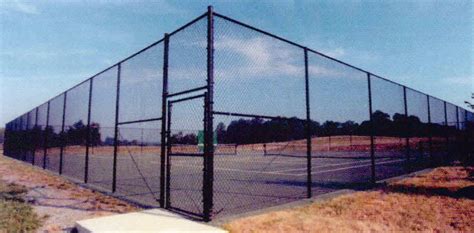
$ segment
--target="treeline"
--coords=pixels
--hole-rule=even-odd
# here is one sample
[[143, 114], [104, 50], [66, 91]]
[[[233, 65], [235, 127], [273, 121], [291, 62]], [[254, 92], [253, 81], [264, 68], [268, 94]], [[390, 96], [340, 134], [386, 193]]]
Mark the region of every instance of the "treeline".
[[[216, 135], [218, 143], [245, 144], [286, 141], [304, 139], [306, 135], [306, 121], [297, 118], [265, 120], [260, 118], [246, 119], [233, 120], [228, 126], [221, 122], [216, 125]], [[87, 139], [87, 126], [81, 120], [66, 128], [63, 133], [56, 133], [51, 125], [42, 130], [39, 126], [29, 130], [12, 131], [8, 130], [4, 133], [8, 140], [5, 144], [5, 149], [12, 148], [23, 148], [29, 150], [43, 146], [45, 135], [47, 139], [47, 147], [58, 147], [62, 145], [86, 145]], [[414, 137], [443, 136], [456, 134], [459, 130], [454, 126], [446, 126], [442, 124], [430, 124], [421, 122], [417, 116], [407, 116], [397, 113], [392, 116], [377, 109], [372, 115], [374, 136], [383, 136], [402, 137], [409, 136]], [[352, 121], [341, 122], [333, 121], [327, 121], [322, 124], [316, 121], [310, 121], [310, 131], [312, 137], [317, 136], [350, 135], [369, 136], [372, 129], [369, 119], [360, 123]], [[97, 123], [92, 123], [90, 129], [90, 146], [113, 145], [113, 138], [109, 137], [101, 142], [101, 126]], [[186, 134], [180, 132], [171, 135], [170, 141], [174, 144], [197, 144], [197, 136], [193, 133]], [[119, 145], [140, 145], [138, 141], [119, 138]]]
[[[31, 129], [15, 131], [7, 130], [5, 133], [6, 138], [8, 138], [4, 145], [5, 149], [18, 150], [33, 150], [36, 148], [42, 148], [46, 141], [47, 148], [59, 147], [62, 145], [86, 145], [87, 141], [87, 126], [80, 120], [72, 125], [65, 127], [64, 133], [60, 133], [61, 129], [54, 128], [54, 126], [48, 126], [43, 129], [39, 126], [36, 126]], [[95, 146], [104, 144], [101, 140], [100, 125], [97, 123], [91, 123], [90, 132], [90, 145]], [[60, 131], [57, 133], [54, 131]]]
[[[306, 121], [297, 118], [264, 120], [260, 118], [254, 118], [252, 119], [240, 119], [232, 121], [227, 127], [222, 122], [217, 125], [216, 132], [219, 143], [247, 144], [271, 142], [277, 142], [304, 139], [306, 136]], [[374, 136], [381, 136], [403, 137], [407, 136], [416, 137], [439, 136], [444, 136], [451, 134], [455, 134], [457, 130], [456, 126], [446, 126], [439, 124], [430, 124], [421, 122], [417, 116], [411, 116], [405, 117], [405, 115], [396, 113], [392, 117], [388, 114], [378, 110], [372, 114]], [[371, 135], [372, 128], [369, 119], [360, 123], [352, 121], [341, 122], [333, 121], [327, 121], [322, 124], [316, 121], [310, 121], [310, 131], [312, 137], [317, 136], [352, 135], [367, 136]]]

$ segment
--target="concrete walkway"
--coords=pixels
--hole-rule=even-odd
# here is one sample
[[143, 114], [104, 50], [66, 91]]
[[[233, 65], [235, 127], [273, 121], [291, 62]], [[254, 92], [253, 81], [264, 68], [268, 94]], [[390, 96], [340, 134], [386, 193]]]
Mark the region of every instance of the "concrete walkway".
[[174, 213], [161, 209], [152, 209], [145, 211], [95, 218], [76, 222], [75, 226], [79, 233], [86, 233], [93, 232], [97, 233], [114, 232], [171, 232], [175, 233], [182, 232], [224, 233], [228, 231], [202, 223], [192, 221]]

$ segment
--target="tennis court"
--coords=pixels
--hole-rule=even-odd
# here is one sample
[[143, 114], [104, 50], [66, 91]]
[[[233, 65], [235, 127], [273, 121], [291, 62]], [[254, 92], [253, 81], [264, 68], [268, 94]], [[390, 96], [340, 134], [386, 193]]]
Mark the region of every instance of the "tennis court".
[[461, 107], [382, 77], [299, 44], [215, 12], [209, 6], [208, 11], [148, 46], [98, 73], [7, 123], [5, 134], [5, 155], [12, 157], [150, 206], [158, 206], [190, 215], [208, 222], [211, 218], [255, 210], [345, 188], [360, 189], [373, 185], [376, 181], [439, 164], [445, 164], [458, 158], [467, 160], [473, 144], [474, 114]]
[[[217, 145], [214, 163], [214, 200], [215, 216], [220, 217], [290, 202], [306, 197], [306, 184], [307, 174], [306, 153], [296, 151], [297, 147], [282, 146], [278, 147], [269, 145], [266, 152], [263, 145], [238, 145]], [[146, 206], [159, 206], [160, 182], [160, 156], [159, 147], [153, 146], [145, 146], [141, 148], [136, 146], [122, 146], [117, 161], [117, 189], [116, 194], [126, 199], [130, 199]], [[314, 195], [326, 193], [346, 188], [353, 189], [361, 189], [369, 187], [371, 175], [371, 163], [370, 154], [366, 152], [336, 151], [319, 151], [313, 152], [312, 165], [312, 183], [311, 188]], [[191, 155], [190, 151], [199, 151], [198, 145], [174, 145], [175, 151], [188, 151], [185, 155], [181, 154], [171, 157], [171, 162], [169, 200], [170, 204], [178, 211], [193, 213], [202, 213], [202, 203], [203, 199], [202, 180], [203, 156]], [[411, 169], [419, 169], [429, 165], [429, 159], [427, 155], [410, 162], [412, 167], [408, 167], [403, 152], [397, 155], [392, 152], [379, 153], [375, 161], [379, 179], [387, 178], [406, 173]], [[110, 148], [97, 148], [90, 154], [89, 169], [89, 184], [110, 190], [112, 181], [112, 157]], [[69, 167], [80, 167], [86, 157], [78, 155], [69, 155], [65, 159]], [[47, 163], [50, 167], [59, 166], [50, 163], [55, 160], [48, 158]], [[78, 169], [76, 175], [80, 177], [84, 171]]]

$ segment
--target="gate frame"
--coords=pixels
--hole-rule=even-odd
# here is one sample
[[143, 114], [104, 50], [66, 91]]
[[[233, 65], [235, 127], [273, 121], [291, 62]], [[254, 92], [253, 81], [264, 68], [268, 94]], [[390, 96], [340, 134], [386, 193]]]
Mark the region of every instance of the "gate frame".
[[[204, 205], [206, 200], [204, 195], [205, 191], [204, 186], [203, 187], [203, 193], [202, 197], [203, 205], [202, 207], [203, 213], [195, 213], [189, 210], [182, 209], [178, 207], [173, 207], [171, 203], [171, 167], [172, 165], [170, 157], [174, 155], [171, 152], [171, 139], [170, 141], [171, 134], [172, 112], [173, 106], [175, 103], [184, 102], [197, 99], [202, 99], [205, 103], [209, 95], [206, 93], [199, 94], [186, 97], [173, 100], [167, 100], [167, 111], [166, 134], [166, 145], [162, 144], [162, 149], [164, 145], [166, 148], [166, 169], [165, 208], [170, 210], [174, 210], [180, 212], [202, 219], [205, 221], [211, 221], [205, 219], [205, 209], [206, 205]], [[203, 186], [205, 182], [206, 174], [205, 164], [206, 166], [206, 157], [205, 152], [200, 156], [200, 154], [192, 155], [181, 155], [183, 156], [202, 157], [204, 162], [203, 171]], [[206, 119], [206, 113], [207, 112], [203, 111], [204, 118], [203, 119], [203, 126], [204, 132], [207, 124]], [[192, 89], [179, 93], [185, 94], [196, 91], [196, 89]], [[198, 88], [197, 90], [202, 90], [202, 88]], [[175, 94], [171, 96], [177, 96]]]

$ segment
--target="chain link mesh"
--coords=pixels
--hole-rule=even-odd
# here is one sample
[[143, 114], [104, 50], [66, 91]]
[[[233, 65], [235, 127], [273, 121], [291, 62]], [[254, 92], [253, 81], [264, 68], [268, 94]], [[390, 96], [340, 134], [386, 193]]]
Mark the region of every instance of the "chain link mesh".
[[64, 126], [65, 140], [63, 151], [63, 175], [82, 181], [84, 180], [85, 158], [87, 142], [88, 107], [89, 105], [89, 92], [91, 83], [90, 79], [68, 91], [67, 94], [65, 116]]
[[[4, 148], [5, 155], [56, 172], [78, 181], [87, 181], [91, 187], [110, 191], [148, 206], [158, 206], [158, 201], [165, 202], [166, 207], [203, 218], [211, 207], [215, 218], [280, 204], [344, 188], [362, 189], [374, 181], [457, 160], [471, 160], [474, 152], [474, 114], [462, 108], [408, 88], [223, 16], [214, 15], [214, 61], [208, 55], [208, 20], [204, 15], [170, 35], [168, 54], [163, 41], [153, 45], [6, 124]], [[212, 143], [204, 140], [205, 130], [210, 126], [204, 111], [209, 109], [212, 104], [214, 158], [213, 171], [206, 162], [212, 154], [204, 153], [204, 146]], [[209, 72], [214, 74], [214, 90], [207, 84]], [[168, 85], [163, 87], [166, 68]], [[209, 98], [209, 91], [214, 91], [214, 99]], [[214, 181], [211, 195], [210, 184], [206, 180]], [[204, 203], [213, 195], [213, 203]], [[163, 118], [166, 109], [169, 114]]]

